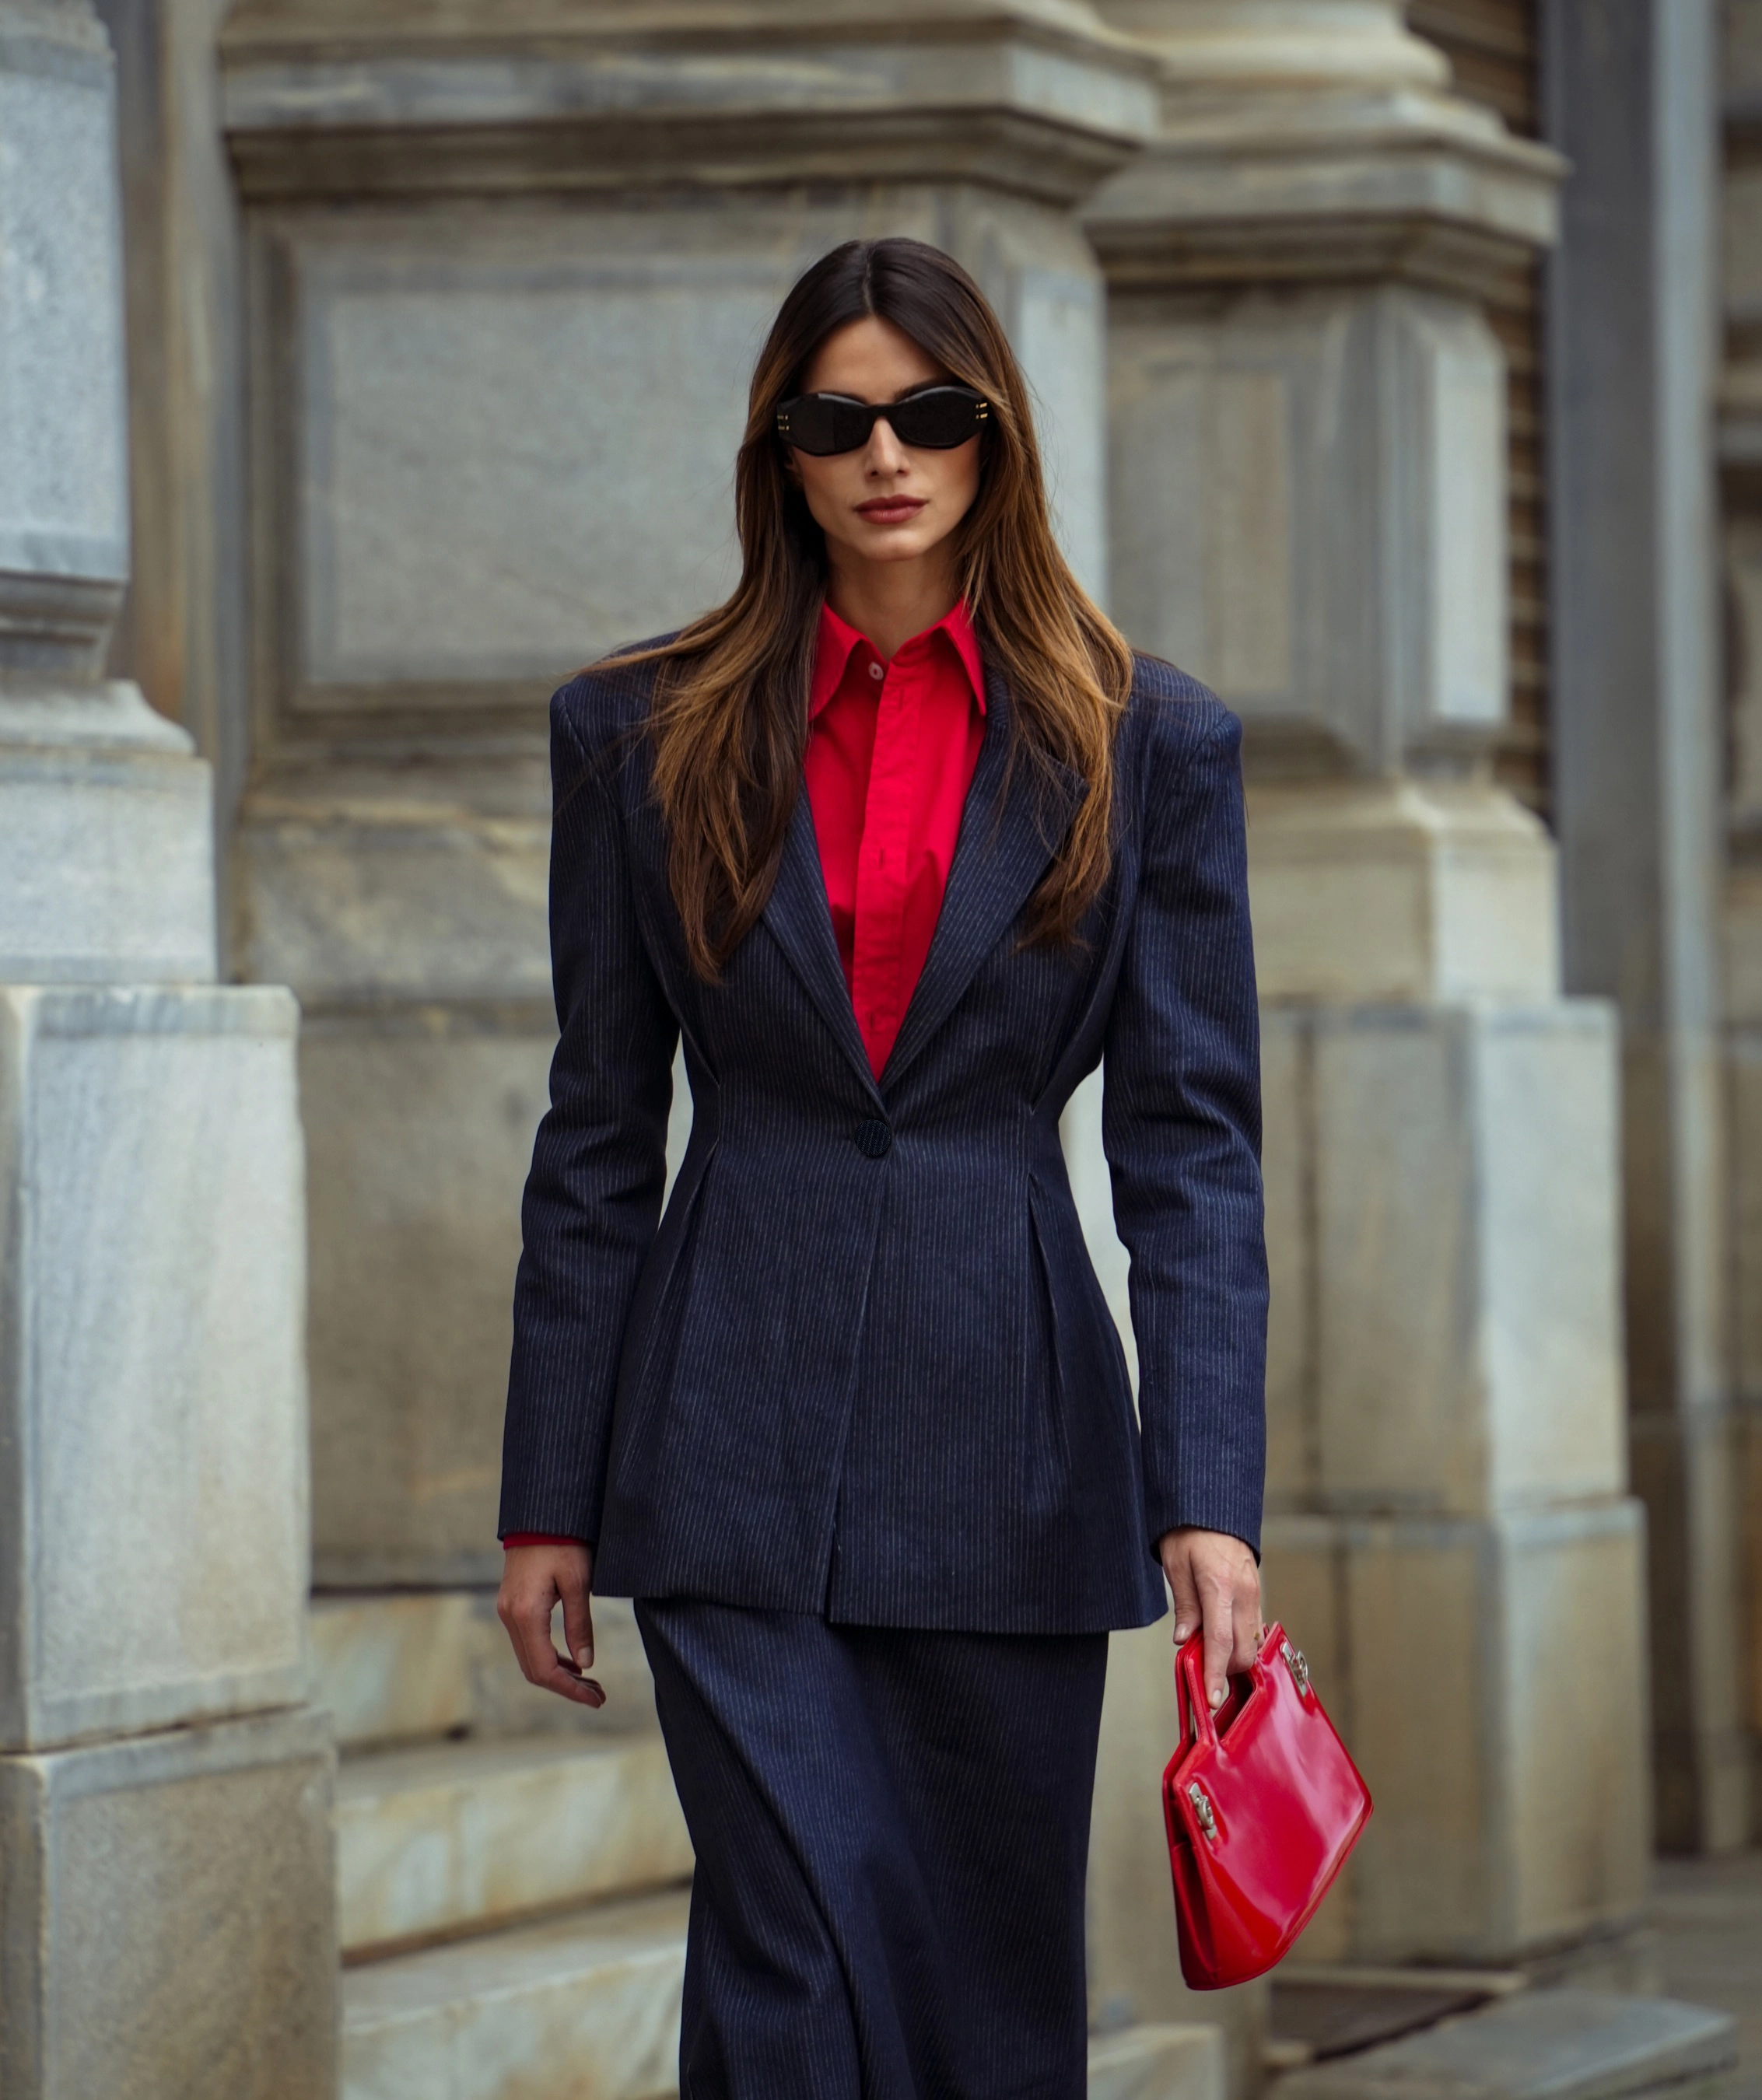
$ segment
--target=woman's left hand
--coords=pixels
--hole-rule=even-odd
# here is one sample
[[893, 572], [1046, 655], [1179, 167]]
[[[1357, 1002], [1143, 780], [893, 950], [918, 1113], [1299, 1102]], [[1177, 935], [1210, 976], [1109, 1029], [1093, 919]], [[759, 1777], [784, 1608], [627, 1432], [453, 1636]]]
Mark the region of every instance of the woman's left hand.
[[1245, 1674], [1250, 1669], [1264, 1631], [1258, 1567], [1248, 1546], [1230, 1535], [1190, 1526], [1165, 1533], [1158, 1542], [1159, 1555], [1172, 1595], [1175, 1619], [1174, 1639], [1178, 1647], [1203, 1626], [1204, 1636], [1204, 1674], [1209, 1702], [1215, 1710], [1225, 1698], [1229, 1673]]

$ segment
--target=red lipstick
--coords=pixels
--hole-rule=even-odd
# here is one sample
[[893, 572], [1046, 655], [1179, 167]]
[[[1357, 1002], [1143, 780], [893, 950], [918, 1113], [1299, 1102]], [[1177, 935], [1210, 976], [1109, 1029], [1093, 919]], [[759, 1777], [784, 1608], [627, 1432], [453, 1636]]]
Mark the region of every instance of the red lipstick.
[[858, 513], [872, 522], [884, 523], [907, 523], [925, 507], [926, 500], [901, 495], [874, 498], [858, 506]]

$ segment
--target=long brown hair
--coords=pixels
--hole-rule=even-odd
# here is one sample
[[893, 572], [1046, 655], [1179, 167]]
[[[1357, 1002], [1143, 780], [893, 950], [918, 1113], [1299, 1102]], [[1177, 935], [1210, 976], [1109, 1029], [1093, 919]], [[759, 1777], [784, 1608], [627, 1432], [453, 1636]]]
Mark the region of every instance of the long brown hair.
[[757, 363], [735, 479], [742, 575], [731, 597], [658, 647], [620, 655], [619, 662], [665, 658], [652, 702], [653, 784], [669, 834], [669, 881], [695, 969], [713, 979], [768, 901], [802, 776], [814, 645], [828, 573], [824, 536], [785, 467], [775, 411], [797, 391], [818, 346], [837, 328], [868, 315], [888, 320], [990, 404], [979, 492], [952, 537], [962, 595], [984, 652], [1005, 675], [1014, 708], [1011, 761], [1074, 768], [1089, 789], [1029, 908], [1031, 939], [1068, 941], [1105, 881], [1110, 867], [1114, 738], [1131, 686], [1130, 647], [1080, 586], [1054, 542], [1025, 382], [999, 321], [968, 272], [942, 250], [907, 237], [845, 242], [811, 266], [786, 296]]

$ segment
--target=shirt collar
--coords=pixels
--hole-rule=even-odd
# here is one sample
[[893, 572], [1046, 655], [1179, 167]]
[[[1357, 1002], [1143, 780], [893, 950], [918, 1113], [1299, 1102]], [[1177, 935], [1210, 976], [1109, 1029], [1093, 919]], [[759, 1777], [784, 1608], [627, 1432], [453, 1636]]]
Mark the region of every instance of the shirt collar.
[[[810, 684], [809, 718], [812, 721], [828, 704], [841, 684], [853, 651], [860, 644], [867, 646], [866, 638], [823, 602], [819, 615], [815, 664]], [[987, 710], [984, 668], [976, 636], [964, 602], [959, 599], [944, 618], [904, 644], [901, 652], [929, 644], [932, 637], [942, 633], [953, 646], [968, 677], [974, 700], [982, 715]]]

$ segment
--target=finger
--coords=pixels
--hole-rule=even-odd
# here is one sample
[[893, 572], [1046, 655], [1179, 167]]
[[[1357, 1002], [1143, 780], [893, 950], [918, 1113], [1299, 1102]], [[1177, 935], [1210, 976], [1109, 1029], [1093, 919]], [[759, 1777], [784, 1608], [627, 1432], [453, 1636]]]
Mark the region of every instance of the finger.
[[1238, 1674], [1248, 1673], [1256, 1660], [1264, 1633], [1259, 1576], [1250, 1555], [1239, 1571], [1232, 1600], [1234, 1645], [1229, 1668]]
[[540, 1688], [594, 1709], [604, 1705], [606, 1695], [598, 1681], [581, 1673], [575, 1665], [551, 1650], [549, 1671], [531, 1680]]
[[1172, 1638], [1177, 1646], [1189, 1639], [1201, 1623], [1199, 1601], [1190, 1554], [1178, 1546], [1170, 1555], [1164, 1569], [1170, 1582], [1175, 1621]]
[[595, 1708], [605, 1704], [604, 1689], [573, 1662], [558, 1654], [551, 1642], [550, 1621], [556, 1599], [554, 1584], [546, 1583], [547, 1594], [537, 1593], [516, 1602], [510, 1624], [523, 1674], [534, 1686]]
[[1202, 1580], [1199, 1585], [1204, 1639], [1203, 1652], [1204, 1676], [1209, 1702], [1213, 1710], [1221, 1704], [1227, 1691], [1227, 1673], [1234, 1646], [1233, 1585], [1213, 1574]]
[[594, 1643], [590, 1595], [586, 1583], [572, 1573], [563, 1576], [559, 1583], [562, 1600], [564, 1636], [567, 1651], [584, 1673], [592, 1667], [594, 1659]]

